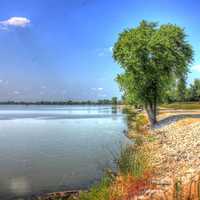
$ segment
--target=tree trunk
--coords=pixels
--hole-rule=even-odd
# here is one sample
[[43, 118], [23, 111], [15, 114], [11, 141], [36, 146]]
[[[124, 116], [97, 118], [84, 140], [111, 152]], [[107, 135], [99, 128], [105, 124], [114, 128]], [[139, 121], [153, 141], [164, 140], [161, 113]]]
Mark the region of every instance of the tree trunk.
[[156, 113], [157, 115], [156, 111], [157, 113], [156, 104], [156, 100], [153, 104], [151, 103], [146, 104], [145, 107], [147, 113], [151, 126], [155, 125], [157, 122]]

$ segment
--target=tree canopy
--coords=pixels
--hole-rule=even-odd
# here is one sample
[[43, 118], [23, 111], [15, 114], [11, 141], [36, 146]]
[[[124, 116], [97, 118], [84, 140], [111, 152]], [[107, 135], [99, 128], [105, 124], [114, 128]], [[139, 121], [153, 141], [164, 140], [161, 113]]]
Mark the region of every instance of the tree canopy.
[[119, 84], [121, 89], [126, 97], [133, 102], [144, 105], [149, 117], [150, 121], [152, 124], [156, 123], [156, 109], [157, 105], [165, 94], [172, 82], [176, 79], [180, 79], [188, 74], [188, 65], [192, 62], [193, 52], [191, 45], [187, 42], [185, 30], [176, 25], [170, 24], [166, 24], [159, 26], [157, 23], [142, 21], [138, 27], [124, 30], [123, 32], [119, 34], [119, 37], [113, 48], [113, 57], [118, 64], [123, 68], [123, 73], [117, 76], [117, 81]]

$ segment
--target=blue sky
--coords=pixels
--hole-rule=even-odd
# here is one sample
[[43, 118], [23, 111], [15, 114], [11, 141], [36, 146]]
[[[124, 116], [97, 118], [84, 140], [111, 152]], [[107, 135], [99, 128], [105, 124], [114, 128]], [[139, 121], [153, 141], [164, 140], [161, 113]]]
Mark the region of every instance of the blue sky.
[[113, 96], [120, 96], [120, 92], [114, 79], [120, 71], [119, 66], [112, 60], [112, 47], [117, 39], [118, 35], [124, 28], [136, 26], [142, 19], [164, 23], [173, 23], [184, 27], [188, 36], [188, 40], [192, 45], [195, 51], [195, 59], [188, 78], [188, 83], [191, 83], [194, 78], [200, 78], [200, 25], [199, 21], [200, 17], [200, 5], [198, 0], [108, 0], [22, 0], [14, 1], [0, 0], [0, 100], [53, 100], [76, 99], [80, 100], [110, 98]]

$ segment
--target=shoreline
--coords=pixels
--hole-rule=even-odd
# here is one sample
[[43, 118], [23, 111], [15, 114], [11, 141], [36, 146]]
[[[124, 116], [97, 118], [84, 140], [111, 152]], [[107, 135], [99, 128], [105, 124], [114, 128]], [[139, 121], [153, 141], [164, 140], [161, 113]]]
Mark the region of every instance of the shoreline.
[[[147, 189], [135, 198], [139, 200], [151, 200], [162, 199], [171, 200], [175, 198], [174, 196], [179, 196], [184, 194], [185, 196], [198, 195], [196, 190], [193, 189], [193, 193], [189, 188], [193, 188], [198, 186], [192, 186], [194, 178], [200, 180], [200, 176], [198, 176], [200, 172], [200, 160], [198, 156], [200, 157], [200, 137], [198, 137], [198, 133], [200, 133], [200, 110], [186, 110], [160, 109], [160, 112], [158, 116], [159, 123], [152, 129], [145, 127], [145, 131], [148, 131], [149, 136], [154, 137], [153, 141], [147, 141], [143, 144], [150, 150], [149, 155], [151, 157], [152, 165], [154, 172], [151, 182], [152, 188]], [[77, 189], [79, 190], [71, 190], [59, 191], [51, 193], [47, 193], [38, 197], [38, 200], [54, 199], [58, 196], [68, 199], [70, 196], [78, 199], [79, 193], [88, 190]], [[189, 154], [189, 159], [186, 159], [186, 154]], [[197, 152], [195, 147], [199, 147], [199, 151]], [[130, 128], [129, 132], [133, 131], [133, 127]], [[178, 192], [176, 187], [181, 187]], [[191, 163], [191, 158], [195, 161]], [[136, 133], [140, 135], [144, 133]], [[195, 139], [192, 138], [195, 134]], [[196, 183], [200, 184], [200, 181]]]

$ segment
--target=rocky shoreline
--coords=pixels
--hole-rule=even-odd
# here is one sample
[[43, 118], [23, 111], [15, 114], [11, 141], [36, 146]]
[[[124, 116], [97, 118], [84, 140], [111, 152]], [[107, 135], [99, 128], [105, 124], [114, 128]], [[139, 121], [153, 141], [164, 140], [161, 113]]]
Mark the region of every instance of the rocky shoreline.
[[172, 118], [176, 117], [176, 121], [163, 127], [153, 130], [159, 139], [153, 143], [153, 151], [155, 151], [155, 156], [154, 165], [160, 168], [160, 173], [164, 173], [165, 176], [176, 177], [176, 179], [180, 179], [183, 183], [188, 181], [192, 177], [200, 172], [200, 117], [193, 117], [189, 115], [183, 118], [187, 114], [183, 111], [177, 115], [172, 114], [171, 117]]
[[180, 110], [171, 112], [170, 110], [165, 110], [160, 112], [159, 119], [159, 123], [154, 129], [150, 131], [151, 135], [152, 135], [156, 138], [155, 141], [147, 144], [151, 149], [152, 165], [154, 169], [155, 173], [154, 177], [152, 180], [153, 189], [146, 190], [143, 195], [133, 198], [135, 200], [176, 200], [174, 199], [186, 200], [190, 199], [199, 200], [200, 198], [200, 137], [200, 111], [186, 111]]
[[67, 199], [66, 200], [73, 197], [73, 199], [77, 198], [82, 190], [68, 190], [66, 191], [62, 191], [50, 193], [37, 197], [37, 200], [50, 200], [61, 199], [59, 198], [63, 199]]

